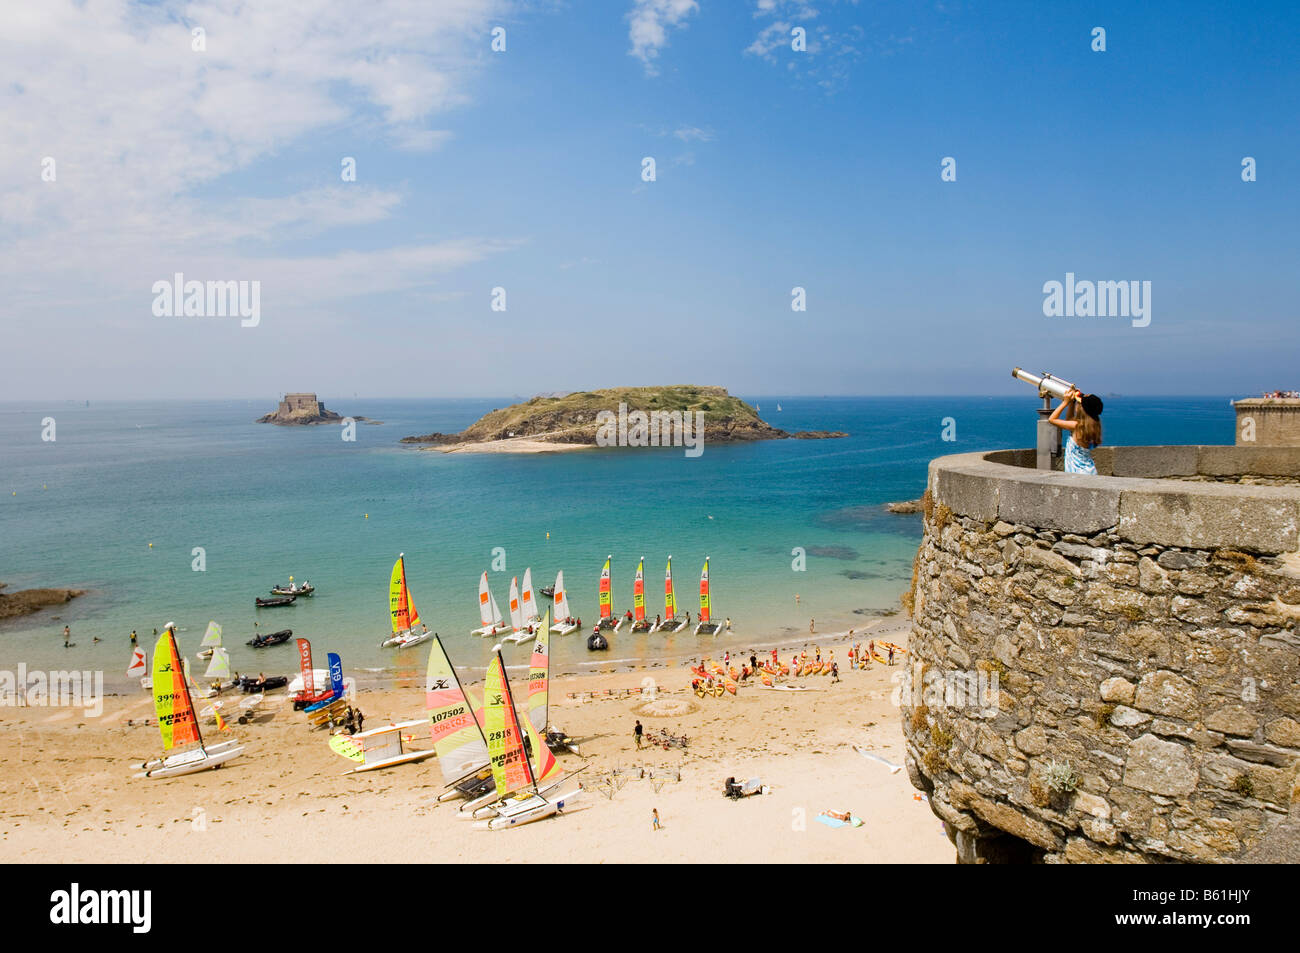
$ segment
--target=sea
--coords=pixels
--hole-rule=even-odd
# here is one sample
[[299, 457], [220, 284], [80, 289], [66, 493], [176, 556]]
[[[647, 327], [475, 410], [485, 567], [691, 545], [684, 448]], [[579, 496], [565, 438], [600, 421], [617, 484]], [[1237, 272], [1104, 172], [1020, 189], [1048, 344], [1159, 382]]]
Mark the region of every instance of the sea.
[[[471, 679], [487, 665], [494, 642], [476, 636], [478, 578], [485, 570], [504, 614], [510, 580], [531, 567], [535, 589], [552, 584], [561, 569], [583, 631], [551, 640], [555, 671], [572, 672], [778, 646], [791, 649], [898, 612], [921, 534], [921, 516], [888, 513], [884, 504], [921, 496], [930, 459], [944, 454], [1033, 445], [1037, 399], [1021, 397], [845, 397], [743, 396], [782, 430], [846, 430], [847, 438], [710, 444], [695, 458], [678, 448], [614, 448], [540, 454], [446, 454], [399, 443], [405, 435], [458, 431], [511, 398], [399, 400], [321, 395], [326, 407], [381, 422], [357, 424], [352, 442], [338, 425], [283, 427], [254, 423], [275, 400], [0, 403], [0, 578], [9, 588], [70, 587], [88, 591], [72, 602], [0, 624], [0, 669], [102, 670], [108, 688], [129, 688], [130, 631], [150, 653], [154, 631], [174, 620], [182, 653], [192, 657], [210, 619], [220, 622], [235, 671], [292, 674], [298, 666], [294, 643], [258, 650], [244, 644], [257, 633], [287, 628], [311, 641], [318, 666], [337, 651], [349, 675], [419, 680], [429, 644], [401, 651], [379, 645], [389, 635], [388, 586], [393, 561], [404, 552], [410, 591], [420, 615]], [[1229, 397], [1108, 397], [1103, 419], [1107, 444], [1231, 444], [1235, 420]], [[732, 623], [716, 636], [613, 633], [608, 652], [588, 653], [585, 640], [598, 613], [598, 575], [611, 556], [615, 613], [632, 608], [633, 575], [643, 557], [648, 614], [663, 613], [663, 570], [670, 555], [680, 608], [697, 618], [699, 574], [708, 557], [714, 618]], [[286, 608], [254, 608], [254, 599], [291, 577], [314, 584], [317, 593]], [[527, 665], [530, 642], [502, 648], [509, 666]], [[63, 648], [63, 625], [70, 625], [74, 647]]]

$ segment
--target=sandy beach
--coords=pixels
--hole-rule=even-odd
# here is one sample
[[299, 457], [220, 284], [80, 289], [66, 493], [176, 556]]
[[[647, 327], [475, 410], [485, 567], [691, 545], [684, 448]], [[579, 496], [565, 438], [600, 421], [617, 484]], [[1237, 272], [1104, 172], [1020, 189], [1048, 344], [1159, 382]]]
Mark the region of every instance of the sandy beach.
[[[462, 860], [581, 862], [953, 862], [954, 852], [938, 821], [901, 771], [863, 756], [855, 747], [901, 766], [903, 746], [898, 710], [890, 699], [900, 664], [843, 672], [839, 685], [822, 675], [787, 681], [809, 687], [799, 693], [744, 686], [735, 697], [696, 699], [686, 667], [563, 676], [552, 680], [552, 722], [580, 742], [583, 756], [561, 755], [587, 791], [566, 815], [507, 832], [484, 832], [455, 817], [457, 802], [437, 803], [443, 785], [436, 759], [366, 774], [344, 774], [352, 764], [330, 751], [326, 731], [308, 729], [303, 715], [277, 699], [255, 723], [234, 728], [246, 754], [218, 770], [170, 780], [132, 779], [137, 762], [160, 754], [160, 741], [148, 695], [108, 698], [102, 716], [91, 720], [75, 709], [3, 708], [0, 717], [9, 743], [0, 758], [0, 853], [9, 861], [74, 862], [148, 862], [183, 842], [191, 860], [209, 862], [430, 862]], [[423, 716], [423, 685], [409, 682], [358, 690], [367, 728]], [[660, 688], [658, 699], [684, 704], [688, 711], [666, 717], [643, 713], [645, 695], [623, 694], [651, 676]], [[650, 735], [662, 729], [690, 738], [688, 750], [635, 747], [631, 731], [638, 716]], [[733, 802], [721, 796], [726, 777], [761, 778], [772, 793]], [[862, 827], [826, 827], [816, 817], [827, 810], [851, 811], [866, 822]], [[904, 642], [905, 622], [874, 626], [871, 636]], [[846, 642], [826, 636], [818, 644], [844, 662]], [[411, 747], [429, 747], [427, 732], [416, 730]], [[658, 808], [664, 829], [651, 831], [651, 810]], [[800, 646], [781, 651], [785, 660]]]
[[552, 442], [524, 437], [477, 442], [463, 442], [446, 445], [421, 448], [426, 451], [434, 451], [444, 453], [482, 453], [486, 454], [499, 453], [541, 453], [564, 452], [592, 449], [594, 445], [584, 444]]

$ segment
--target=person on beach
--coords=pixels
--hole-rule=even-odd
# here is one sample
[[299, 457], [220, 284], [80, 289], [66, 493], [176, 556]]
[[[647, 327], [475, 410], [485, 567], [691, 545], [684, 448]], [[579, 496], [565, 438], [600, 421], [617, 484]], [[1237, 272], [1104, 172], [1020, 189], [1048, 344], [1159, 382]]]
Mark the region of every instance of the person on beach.
[[643, 734], [644, 729], [640, 721], [638, 719], [635, 723], [634, 732], [635, 743], [638, 751], [642, 748]]
[[652, 811], [652, 831], [657, 831], [661, 829], [661, 821], [656, 807]]
[[101, 641], [99, 637], [95, 635], [92, 639], [92, 643], [98, 643]]
[[795, 595], [796, 605], [800, 604], [800, 596], [797, 592]]
[[[1083, 395], [1076, 387], [1068, 392], [1065, 397], [1049, 418], [1049, 422], [1068, 432], [1064, 452], [1064, 468], [1066, 473], [1087, 474], [1096, 474], [1097, 470], [1091, 455], [1092, 449], [1101, 444], [1102, 436], [1100, 417], [1104, 406], [1102, 400], [1094, 394]], [[1068, 409], [1069, 417], [1062, 418], [1062, 413]]]
[[894, 648], [892, 644], [888, 648], [888, 664], [892, 666], [894, 663]]
[[809, 633], [810, 635], [814, 634], [815, 628], [815, 619], [810, 618], [810, 622]]
[[839, 672], [837, 663], [832, 660], [831, 667], [832, 684], [839, 681]]
[[732, 627], [731, 619], [728, 617], [726, 617], [725, 622], [725, 630], [730, 631]]
[[655, 620], [655, 628], [657, 629], [661, 624], [661, 617], [658, 613]]
[[363, 730], [364, 718], [362, 711], [358, 708], [355, 709], [358, 733]]
[[70, 625], [65, 625], [63, 633], [64, 637], [64, 642], [65, 648], [69, 647], [70, 643]]
[[133, 629], [130, 634], [130, 642], [133, 647], [138, 646], [138, 640], [136, 631]]

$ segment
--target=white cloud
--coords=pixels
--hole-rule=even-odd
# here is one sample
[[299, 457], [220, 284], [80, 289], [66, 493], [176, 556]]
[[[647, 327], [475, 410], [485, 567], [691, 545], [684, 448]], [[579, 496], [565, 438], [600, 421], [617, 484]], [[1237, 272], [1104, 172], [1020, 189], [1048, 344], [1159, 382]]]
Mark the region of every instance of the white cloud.
[[[337, 184], [278, 195], [263, 195], [271, 179], [259, 175], [255, 197], [234, 177], [279, 157], [287, 147], [311, 135], [353, 132], [361, 149], [379, 138], [402, 150], [428, 151], [450, 138], [449, 131], [428, 128], [430, 118], [471, 100], [466, 84], [483, 53], [491, 23], [507, 6], [506, 0], [371, 0], [363, 5], [322, 0], [171, 0], [149, 5], [121, 0], [46, 0], [7, 8], [0, 38], [0, 180], [0, 273], [32, 287], [76, 271], [89, 298], [118, 285], [124, 258], [147, 272], [165, 272], [164, 262], [203, 260], [237, 242], [292, 238], [377, 222], [396, 212], [401, 193], [338, 180], [340, 154], [323, 157], [320, 172], [302, 171]], [[55, 159], [57, 181], [41, 181], [43, 156]], [[191, 49], [191, 27], [205, 30], [206, 51]], [[275, 170], [290, 180], [300, 172]]]
[[647, 75], [652, 76], [657, 75], [658, 70], [654, 63], [659, 54], [660, 49], [667, 45], [669, 28], [681, 26], [689, 15], [698, 11], [698, 3], [694, 0], [634, 0], [633, 7], [629, 15], [629, 38], [632, 45], [629, 53], [642, 61]]
[[715, 138], [714, 134], [711, 130], [707, 130], [692, 126], [684, 126], [677, 129], [673, 132], [674, 136], [683, 141], [690, 141], [695, 140], [705, 142], [711, 141]]

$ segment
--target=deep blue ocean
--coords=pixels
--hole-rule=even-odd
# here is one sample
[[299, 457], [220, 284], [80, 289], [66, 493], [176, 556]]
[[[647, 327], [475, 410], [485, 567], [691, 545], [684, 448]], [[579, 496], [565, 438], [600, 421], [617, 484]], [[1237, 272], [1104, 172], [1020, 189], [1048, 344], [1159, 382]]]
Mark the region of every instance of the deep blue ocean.
[[[123, 684], [133, 627], [148, 651], [154, 629], [176, 620], [183, 654], [192, 655], [209, 619], [221, 622], [236, 670], [288, 672], [297, 667], [292, 645], [256, 651], [243, 645], [256, 631], [288, 627], [311, 640], [322, 665], [325, 651], [339, 651], [348, 670], [418, 675], [428, 653], [379, 648], [388, 631], [387, 586], [392, 562], [404, 551], [414, 601], [428, 625], [442, 634], [458, 665], [484, 666], [492, 644], [468, 633], [477, 623], [477, 581], [497, 546], [505, 550], [505, 570], [488, 573], [504, 613], [509, 580], [531, 565], [535, 587], [549, 585], [563, 568], [574, 611], [591, 627], [601, 564], [612, 553], [615, 610], [629, 609], [636, 561], [645, 555], [648, 612], [662, 612], [662, 569], [671, 553], [679, 602], [695, 616], [699, 570], [709, 555], [715, 618], [731, 617], [734, 631], [717, 639], [619, 633], [599, 662], [648, 657], [685, 658], [707, 649], [801, 642], [813, 617], [819, 632], [842, 631], [898, 608], [920, 535], [920, 517], [888, 514], [882, 505], [922, 494], [928, 460], [947, 453], [1033, 445], [1036, 401], [1028, 389], [1018, 398], [828, 398], [744, 396], [781, 429], [846, 430], [849, 438], [706, 445], [702, 456], [688, 459], [680, 448], [616, 449], [533, 455], [449, 455], [398, 444], [405, 435], [457, 431], [510, 400], [402, 400], [320, 397], [330, 409], [384, 421], [356, 427], [356, 442], [344, 442], [338, 425], [290, 428], [254, 424], [276, 401], [0, 403], [0, 579], [12, 589], [45, 586], [84, 588], [87, 596], [0, 626], [0, 666], [103, 668], [108, 685]], [[1232, 443], [1235, 414], [1227, 398], [1108, 398], [1104, 418], [1106, 443]], [[317, 585], [317, 594], [288, 609], [255, 609], [252, 600], [291, 575]], [[557, 671], [575, 670], [594, 661], [576, 634], [553, 640]], [[528, 644], [506, 647], [508, 661], [526, 663]], [[41, 440], [45, 417], [55, 418], [56, 440]], [[943, 441], [944, 418], [955, 420], [956, 441]], [[71, 625], [76, 648], [63, 649], [62, 625]], [[206, 570], [192, 569], [195, 547], [205, 550]], [[796, 548], [807, 554], [803, 571], [795, 570]]]

